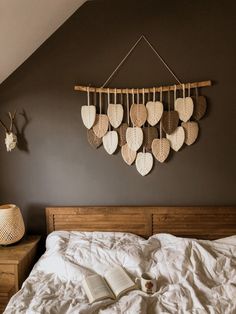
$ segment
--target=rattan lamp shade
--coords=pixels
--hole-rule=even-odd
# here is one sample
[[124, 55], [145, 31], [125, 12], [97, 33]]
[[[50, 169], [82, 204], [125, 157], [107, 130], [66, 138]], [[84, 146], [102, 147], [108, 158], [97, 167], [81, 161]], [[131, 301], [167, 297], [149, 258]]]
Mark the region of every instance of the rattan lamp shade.
[[14, 243], [20, 240], [23, 236], [25, 232], [25, 228], [23, 219], [20, 210], [16, 205], [12, 204], [8, 204], [0, 206], [0, 245], [6, 245]]

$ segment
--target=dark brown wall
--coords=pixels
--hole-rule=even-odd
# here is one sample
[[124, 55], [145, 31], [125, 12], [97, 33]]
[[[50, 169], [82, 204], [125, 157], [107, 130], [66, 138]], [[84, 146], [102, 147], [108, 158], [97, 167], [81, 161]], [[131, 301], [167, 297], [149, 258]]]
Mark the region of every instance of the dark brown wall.
[[[14, 202], [22, 208], [29, 232], [41, 232], [44, 227], [44, 207], [48, 205], [98, 205], [102, 204], [149, 205], [236, 205], [236, 169], [235, 165], [236, 155], [235, 143], [236, 135], [235, 40], [235, 8], [234, 1], [132, 1], [89, 1], [78, 11], [10, 77], [0, 87], [0, 116], [3, 117], [8, 110], [16, 107], [25, 110], [30, 119], [24, 133], [26, 142], [19, 149], [7, 154], [4, 145], [4, 133], [0, 133], [0, 163], [1, 167], [0, 196], [0, 203]], [[124, 164], [120, 155], [110, 156], [101, 148], [97, 151], [93, 150], [87, 142], [85, 128], [81, 125], [80, 108], [86, 101], [85, 95], [72, 91], [75, 83], [101, 85], [129, 48], [141, 34], [145, 34], [158, 49], [161, 54], [183, 81], [214, 80], [214, 86], [203, 90], [209, 101], [208, 115], [200, 122], [201, 134], [197, 143], [174, 154], [169, 162], [163, 165], [156, 164], [154, 171], [146, 177], [141, 177], [134, 167], [129, 167]], [[165, 70], [153, 53], [142, 43], [115, 77], [109, 86], [138, 87], [175, 83]], [[23, 119], [19, 116], [17, 124], [23, 124]]]

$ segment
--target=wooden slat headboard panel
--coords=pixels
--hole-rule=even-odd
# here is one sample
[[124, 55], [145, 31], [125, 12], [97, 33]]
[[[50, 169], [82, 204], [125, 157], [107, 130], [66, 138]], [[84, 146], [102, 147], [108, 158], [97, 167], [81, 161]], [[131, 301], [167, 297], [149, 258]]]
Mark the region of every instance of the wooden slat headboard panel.
[[148, 237], [153, 234], [158, 233], [170, 233], [177, 236], [190, 237], [206, 239], [214, 239], [228, 236], [236, 234], [236, 207], [119, 207], [100, 207], [89, 207], [54, 207], [46, 208], [47, 231], [49, 233], [56, 230], [93, 231], [113, 231], [130, 232], [144, 237]]

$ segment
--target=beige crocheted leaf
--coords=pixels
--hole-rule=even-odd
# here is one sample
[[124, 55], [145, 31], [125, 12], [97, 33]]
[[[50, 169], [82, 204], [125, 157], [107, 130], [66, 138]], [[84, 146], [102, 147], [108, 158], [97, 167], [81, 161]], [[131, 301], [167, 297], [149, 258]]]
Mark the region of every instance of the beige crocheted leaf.
[[121, 147], [121, 154], [123, 159], [129, 166], [135, 161], [136, 155], [137, 154], [136, 151], [131, 150], [128, 145], [127, 143]]
[[123, 106], [120, 104], [109, 104], [108, 106], [107, 113], [109, 120], [111, 124], [114, 128], [118, 128], [122, 122], [123, 118], [124, 110], [123, 111]]
[[157, 102], [150, 101], [146, 103], [147, 115], [147, 120], [150, 125], [153, 126], [157, 124], [161, 118], [163, 113], [163, 106], [162, 102], [156, 101]]
[[182, 124], [181, 124], [184, 129], [185, 133], [185, 143], [188, 145], [192, 145], [196, 140], [198, 136], [199, 131], [199, 127], [197, 122], [189, 121], [187, 122], [182, 122]]
[[108, 131], [103, 137], [102, 139], [104, 148], [107, 152], [107, 153], [111, 155], [112, 154], [116, 151], [118, 144], [118, 135], [116, 131]]
[[175, 109], [179, 114], [179, 119], [185, 122], [187, 122], [191, 117], [193, 113], [193, 107], [194, 109], [193, 101], [191, 97], [187, 97], [183, 98], [177, 98], [175, 102]]
[[196, 120], [198, 120], [202, 119], [206, 112], [207, 108], [207, 102], [205, 97], [203, 96], [195, 96], [197, 97], [192, 97], [194, 102], [194, 108], [192, 117]]
[[184, 144], [185, 138], [185, 133], [183, 127], [179, 126], [173, 133], [169, 135], [169, 134], [166, 135], [168, 140], [170, 141], [171, 148], [177, 152], [182, 146]]
[[158, 132], [156, 127], [144, 127], [143, 130], [144, 136], [143, 145], [147, 151], [151, 151], [151, 148], [153, 140], [158, 137]]
[[100, 146], [101, 146], [102, 142], [102, 138], [98, 138], [95, 134], [93, 130], [94, 129], [91, 129], [87, 130], [87, 138], [89, 143], [92, 147], [97, 148]]
[[96, 136], [100, 138], [101, 138], [107, 133], [108, 127], [109, 124], [107, 115], [103, 114], [97, 114], [96, 117], [95, 123], [93, 127], [93, 130]]
[[146, 122], [147, 116], [147, 112], [146, 108], [144, 104], [132, 104], [130, 110], [130, 117], [132, 122], [134, 126], [140, 127]]
[[85, 105], [81, 107], [81, 114], [82, 120], [86, 128], [89, 129], [94, 125], [96, 117], [96, 107], [91, 105], [89, 105], [91, 106]]
[[177, 111], [164, 111], [162, 117], [162, 127], [165, 132], [165, 133], [170, 134], [174, 132], [178, 126], [179, 120], [179, 116]]
[[137, 171], [143, 176], [147, 175], [151, 170], [153, 166], [153, 158], [152, 154], [148, 152], [144, 153], [143, 152], [139, 152], [137, 155], [135, 163]]
[[152, 143], [152, 152], [154, 156], [159, 162], [163, 163], [167, 158], [169, 154], [170, 150], [170, 143], [168, 139], [164, 138], [160, 139], [154, 139]]
[[140, 148], [143, 142], [143, 133], [141, 128], [139, 127], [128, 127], [126, 133], [126, 140], [128, 145], [131, 150], [136, 151]]
[[126, 123], [122, 123], [116, 130], [118, 133], [119, 139], [119, 143], [118, 143], [120, 147], [121, 147], [126, 144], [126, 131], [128, 127], [128, 124]]

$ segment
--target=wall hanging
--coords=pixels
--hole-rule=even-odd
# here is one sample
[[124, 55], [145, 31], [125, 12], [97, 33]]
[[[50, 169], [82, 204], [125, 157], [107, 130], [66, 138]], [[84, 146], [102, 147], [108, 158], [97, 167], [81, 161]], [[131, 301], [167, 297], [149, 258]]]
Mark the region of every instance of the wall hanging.
[[[143, 176], [147, 175], [152, 169], [154, 162], [153, 155], [157, 161], [161, 163], [165, 162], [168, 158], [171, 149], [177, 152], [182, 148], [184, 144], [191, 145], [197, 140], [199, 129], [198, 121], [204, 117], [207, 107], [206, 97], [199, 95], [199, 88], [213, 85], [210, 80], [206, 81], [187, 83], [182, 83], [170, 68], [148, 39], [143, 34], [135, 43], [104, 83], [101, 87], [82, 86], [80, 85], [73, 87], [77, 91], [87, 93], [87, 104], [81, 107], [81, 112], [82, 120], [87, 130], [87, 134], [88, 142], [95, 148], [101, 147], [102, 143], [106, 152], [112, 156], [121, 147], [121, 155], [125, 163], [130, 166], [134, 163], [138, 172]], [[169, 86], [164, 86], [145, 88], [110, 88], [106, 87], [112, 78], [141, 40], [144, 40], [175, 79], [177, 84]], [[192, 92], [193, 88], [195, 91], [194, 96]], [[94, 97], [90, 98], [93, 92]]]
[[10, 121], [10, 124], [9, 129], [6, 125], [1, 119], [0, 122], [0, 123], [3, 128], [5, 131], [5, 143], [7, 151], [8, 152], [12, 151], [16, 146], [17, 142], [17, 137], [15, 133], [13, 132], [13, 128], [14, 122], [16, 115], [16, 109], [15, 112], [13, 114], [10, 112], [8, 112], [8, 116]]

